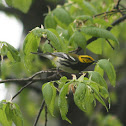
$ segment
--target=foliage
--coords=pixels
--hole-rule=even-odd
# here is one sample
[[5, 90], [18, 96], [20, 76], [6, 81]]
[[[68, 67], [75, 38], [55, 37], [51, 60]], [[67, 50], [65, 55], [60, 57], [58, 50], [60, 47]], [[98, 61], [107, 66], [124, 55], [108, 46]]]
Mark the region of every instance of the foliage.
[[23, 126], [23, 119], [20, 109], [18, 105], [14, 103], [8, 102], [4, 100], [0, 102], [0, 113], [1, 117], [0, 122], [2, 125], [3, 126], [11, 126], [12, 125], [12, 121], [15, 125], [19, 126]]
[[121, 122], [120, 121], [116, 116], [110, 115], [104, 116], [104, 115], [100, 113], [96, 118], [97, 118], [97, 120], [98, 126], [114, 126], [112, 125], [117, 126], [122, 126]]
[[[70, 90], [72, 90], [74, 97], [74, 101], [78, 108], [84, 112], [89, 112], [92, 108], [96, 106], [96, 101], [100, 102], [106, 109], [108, 112], [109, 110], [108, 104], [110, 104], [110, 95], [108, 89], [108, 80], [110, 81], [111, 86], [116, 87], [116, 73], [110, 59], [108, 61], [109, 55], [107, 56], [106, 55], [111, 46], [118, 50], [119, 48], [119, 42], [115, 35], [106, 28], [111, 27], [111, 22], [114, 22], [120, 15], [117, 13], [112, 13], [113, 3], [105, 1], [97, 1], [97, 5], [92, 0], [91, 2], [78, 0], [72, 0], [62, 6], [58, 6], [53, 10], [49, 12], [45, 18], [44, 23], [45, 28], [41, 28], [37, 27], [33, 29], [29, 32], [25, 38], [23, 45], [23, 50], [19, 51], [17, 50], [6, 42], [0, 42], [0, 49], [1, 57], [7, 55], [12, 64], [21, 62], [25, 66], [28, 71], [33, 71], [34, 66], [38, 66], [35, 71], [39, 70], [40, 66], [42, 65], [40, 59], [38, 59], [30, 52], [37, 52], [38, 48], [41, 47], [44, 53], [49, 52], [63, 52], [67, 53], [71, 51], [75, 50], [81, 47], [84, 53], [86, 53], [87, 49], [94, 53], [95, 55], [99, 54], [104, 55], [108, 58], [106, 59], [99, 59], [95, 65], [94, 71], [90, 71], [84, 72], [78, 79], [75, 75], [72, 79], [68, 79], [65, 75], [58, 80], [53, 80], [46, 83], [42, 82], [42, 94], [48, 109], [51, 115], [54, 116], [54, 113], [56, 96], [58, 96], [58, 106], [62, 119], [72, 123], [67, 117], [69, 107], [67, 96]], [[5, 124], [9, 126], [12, 125], [12, 122], [19, 126], [23, 126], [23, 119], [18, 105], [11, 102], [3, 101], [0, 104], [0, 114], [3, 114], [4, 119], [0, 119], [0, 123], [4, 126]], [[25, 13], [29, 10], [32, 0], [22, 1], [6, 0], [8, 5], [18, 9]], [[97, 38], [94, 42], [87, 43], [91, 36]], [[46, 40], [44, 44], [40, 42], [42, 38]], [[104, 8], [101, 8], [102, 3], [105, 3]], [[104, 72], [107, 75], [108, 79], [105, 79]], [[106, 12], [98, 16], [96, 15], [103, 12]], [[112, 117], [106, 117], [106, 120], [108, 120]], [[33, 63], [33, 61], [37, 62], [37, 65]], [[85, 77], [85, 74], [88, 74], [88, 77]], [[18, 6], [21, 2], [22, 6]], [[107, 39], [110, 43], [107, 43]], [[105, 45], [109, 44], [109, 47]], [[57, 84], [57, 86], [54, 85]]]
[[23, 13], [27, 13], [32, 3], [32, 0], [5, 0], [8, 6], [13, 7], [23, 12]]

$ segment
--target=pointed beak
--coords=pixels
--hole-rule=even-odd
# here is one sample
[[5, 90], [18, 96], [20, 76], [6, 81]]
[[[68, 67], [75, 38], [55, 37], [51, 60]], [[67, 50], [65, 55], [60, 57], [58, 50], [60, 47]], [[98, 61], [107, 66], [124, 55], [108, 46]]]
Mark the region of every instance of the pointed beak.
[[98, 62], [94, 60], [93, 63], [97, 63]]

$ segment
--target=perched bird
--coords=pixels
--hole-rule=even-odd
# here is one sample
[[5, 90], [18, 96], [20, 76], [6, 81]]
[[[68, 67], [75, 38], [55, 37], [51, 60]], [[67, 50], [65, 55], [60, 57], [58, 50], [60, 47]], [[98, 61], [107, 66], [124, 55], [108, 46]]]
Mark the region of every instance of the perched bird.
[[96, 61], [90, 56], [86, 55], [79, 55], [71, 53], [67, 53], [69, 54], [61, 52], [49, 53], [44, 53], [46, 54], [39, 52], [30, 52], [33, 54], [37, 54], [41, 56], [45, 57], [53, 61], [58, 69], [65, 71], [63, 72], [74, 73], [78, 73], [82, 71], [93, 63]]

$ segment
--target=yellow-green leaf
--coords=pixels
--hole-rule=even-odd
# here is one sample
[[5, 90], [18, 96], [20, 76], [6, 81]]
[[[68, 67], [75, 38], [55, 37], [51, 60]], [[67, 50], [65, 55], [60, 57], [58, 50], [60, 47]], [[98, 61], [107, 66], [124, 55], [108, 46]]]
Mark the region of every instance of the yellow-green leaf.
[[81, 29], [84, 33], [85, 33], [92, 36], [101, 38], [110, 39], [114, 41], [116, 46], [119, 46], [119, 43], [116, 37], [109, 31], [105, 29], [94, 27], [85, 27]]
[[68, 111], [68, 107], [67, 102], [66, 95], [68, 92], [68, 86], [72, 83], [70, 82], [66, 84], [61, 88], [59, 95], [58, 104], [60, 111], [60, 112], [62, 119], [68, 121], [70, 123], [72, 122], [66, 117], [68, 116], [66, 116]]
[[106, 72], [110, 82], [112, 85], [113, 86], [115, 86], [116, 82], [116, 75], [113, 65], [112, 66], [111, 62], [108, 62], [110, 61], [106, 59], [102, 59], [98, 61], [98, 65]]
[[25, 13], [27, 13], [30, 8], [31, 4], [32, 4], [32, 0], [5, 0], [8, 5], [8, 6], [13, 7]]

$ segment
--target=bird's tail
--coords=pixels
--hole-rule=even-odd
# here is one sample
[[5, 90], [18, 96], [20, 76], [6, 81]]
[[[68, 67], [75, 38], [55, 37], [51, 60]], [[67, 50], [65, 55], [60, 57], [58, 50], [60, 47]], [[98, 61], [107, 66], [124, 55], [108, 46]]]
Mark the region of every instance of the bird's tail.
[[32, 54], [36, 54], [42, 56], [51, 60], [55, 57], [50, 53], [46, 53], [38, 52], [31, 52]]

